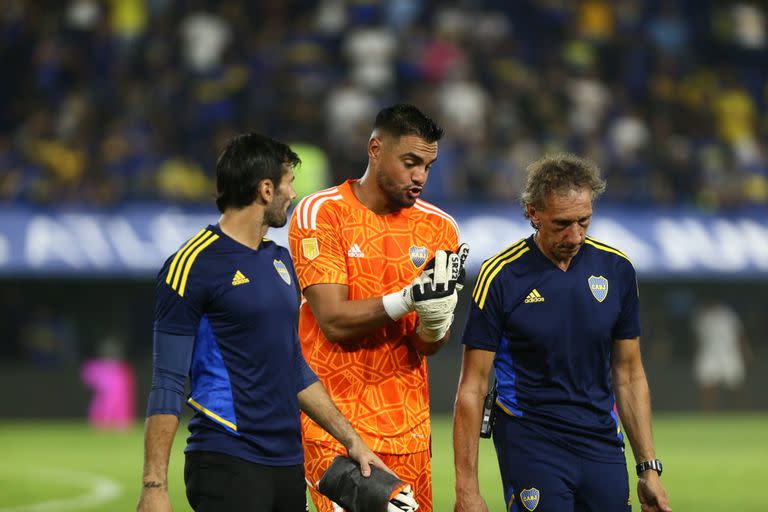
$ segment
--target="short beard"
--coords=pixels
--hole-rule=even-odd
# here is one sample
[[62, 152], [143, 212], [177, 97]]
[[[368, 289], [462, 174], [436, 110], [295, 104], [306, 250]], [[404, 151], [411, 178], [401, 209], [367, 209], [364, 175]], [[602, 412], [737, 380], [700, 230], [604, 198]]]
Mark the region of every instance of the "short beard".
[[265, 212], [265, 220], [267, 225], [272, 228], [280, 228], [284, 226], [287, 222], [287, 213], [281, 208], [268, 208]]
[[390, 204], [399, 208], [405, 208], [412, 207], [415, 203], [415, 199], [413, 200], [406, 196], [403, 190], [398, 188], [397, 184], [395, 183], [379, 169], [379, 172], [376, 173], [376, 182], [378, 186], [384, 193], [389, 203]]

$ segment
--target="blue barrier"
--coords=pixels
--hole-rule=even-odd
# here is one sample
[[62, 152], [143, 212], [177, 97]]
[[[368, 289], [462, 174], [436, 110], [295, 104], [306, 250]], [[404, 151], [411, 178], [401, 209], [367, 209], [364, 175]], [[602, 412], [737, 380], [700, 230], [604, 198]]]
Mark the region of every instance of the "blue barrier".
[[[166, 257], [203, 226], [217, 221], [218, 213], [212, 210], [188, 211], [154, 205], [130, 205], [108, 213], [85, 210], [49, 211], [20, 208], [0, 208], [0, 275], [25, 277], [46, 276], [131, 276], [150, 277], [155, 274]], [[721, 216], [681, 211], [638, 211], [598, 209], [589, 234], [621, 250], [630, 257], [642, 277], [768, 277], [768, 221], [765, 215], [756, 213]], [[457, 219], [464, 240], [470, 243], [472, 250], [469, 261], [470, 272], [476, 272], [482, 261], [512, 243], [531, 234], [531, 228], [516, 206], [499, 208], [462, 206], [456, 209], [445, 208]], [[270, 230], [268, 236], [282, 245], [287, 245], [287, 228]]]

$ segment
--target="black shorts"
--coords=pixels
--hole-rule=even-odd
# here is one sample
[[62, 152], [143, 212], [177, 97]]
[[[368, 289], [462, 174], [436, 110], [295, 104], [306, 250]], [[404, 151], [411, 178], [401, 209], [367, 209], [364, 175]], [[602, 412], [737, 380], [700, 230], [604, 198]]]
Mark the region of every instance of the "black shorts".
[[186, 453], [184, 474], [187, 498], [192, 508], [197, 512], [307, 512], [306, 488], [303, 465], [283, 466], [269, 466], [257, 464], [221, 453], [196, 451]]

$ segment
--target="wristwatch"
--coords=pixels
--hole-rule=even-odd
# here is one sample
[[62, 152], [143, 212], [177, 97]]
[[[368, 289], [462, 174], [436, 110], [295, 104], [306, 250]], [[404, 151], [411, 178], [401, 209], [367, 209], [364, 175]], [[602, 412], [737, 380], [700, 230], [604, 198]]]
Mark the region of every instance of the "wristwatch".
[[648, 470], [655, 470], [660, 477], [663, 469], [662, 462], [658, 459], [653, 460], [643, 461], [636, 465], [636, 470], [638, 477], [642, 473]]

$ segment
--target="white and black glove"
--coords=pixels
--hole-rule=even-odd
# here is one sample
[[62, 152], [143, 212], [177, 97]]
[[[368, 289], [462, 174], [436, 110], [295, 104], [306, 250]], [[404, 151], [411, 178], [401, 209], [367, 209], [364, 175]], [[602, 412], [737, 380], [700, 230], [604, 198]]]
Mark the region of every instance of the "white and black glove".
[[453, 320], [453, 315], [458, 299], [456, 288], [460, 272], [460, 258], [457, 254], [439, 250], [435, 252], [434, 267], [431, 271], [425, 271], [420, 278], [412, 287], [412, 294], [414, 302], [414, 309], [420, 317], [416, 332], [423, 341], [432, 342], [442, 339], [448, 331]]
[[412, 512], [417, 510], [419, 506], [414, 498], [412, 489], [410, 485], [406, 485], [395, 497], [391, 499], [388, 505], [387, 512]]
[[[386, 311], [393, 320], [398, 320], [407, 313], [417, 310], [424, 329], [442, 331], [444, 335], [451, 323], [452, 319], [451, 315], [456, 305], [457, 299], [455, 292], [462, 290], [465, 274], [464, 267], [469, 251], [469, 244], [461, 244], [456, 253], [450, 251], [440, 250], [436, 251], [435, 256], [426, 266], [424, 270], [411, 284], [400, 291], [383, 297], [383, 304]], [[433, 338], [432, 341], [443, 337]], [[427, 337], [432, 338], [432, 334]]]

